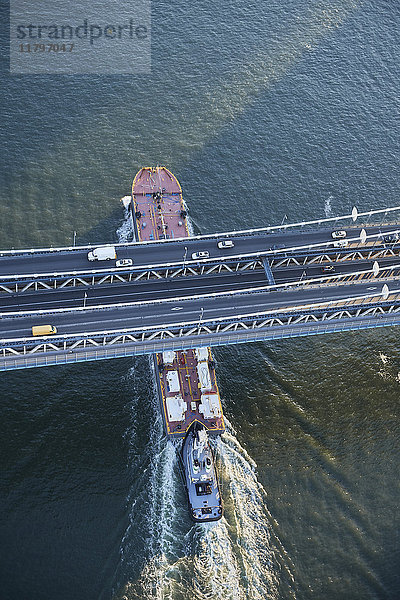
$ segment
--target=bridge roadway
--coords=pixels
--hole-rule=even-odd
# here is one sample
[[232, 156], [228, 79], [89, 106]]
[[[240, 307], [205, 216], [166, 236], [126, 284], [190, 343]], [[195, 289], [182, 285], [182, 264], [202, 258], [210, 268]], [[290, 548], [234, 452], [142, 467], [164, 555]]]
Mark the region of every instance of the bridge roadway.
[[[135, 267], [151, 265], [159, 265], [171, 262], [181, 264], [185, 257], [187, 265], [191, 263], [191, 253], [201, 251], [208, 251], [211, 259], [225, 259], [241, 255], [261, 253], [278, 247], [287, 248], [317, 244], [325, 244], [333, 242], [331, 235], [333, 228], [315, 230], [302, 230], [273, 233], [259, 233], [252, 235], [229, 236], [234, 239], [235, 247], [228, 249], [218, 249], [216, 239], [203, 239], [189, 238], [179, 241], [169, 240], [147, 244], [139, 243], [128, 245], [115, 244], [118, 259], [129, 258], [133, 259]], [[0, 276], [27, 275], [41, 273], [67, 273], [91, 270], [104, 269], [110, 272], [110, 266], [114, 266], [114, 261], [87, 261], [87, 250], [77, 248], [66, 251], [51, 251], [40, 253], [27, 251], [23, 254], [0, 254]], [[366, 226], [367, 235], [383, 234], [399, 230], [400, 225]], [[359, 238], [361, 227], [348, 228], [340, 226], [348, 232], [348, 237]], [[220, 239], [225, 239], [222, 234]]]
[[[200, 294], [226, 292], [254, 287], [262, 287], [268, 284], [267, 278], [264, 270], [249, 270], [230, 273], [224, 272], [203, 276], [192, 276], [189, 281], [185, 278], [139, 280], [135, 282], [100, 286], [93, 286], [82, 288], [59, 288], [54, 290], [16, 294], [9, 294], [0, 296], [0, 313], [23, 311], [33, 311], [65, 308], [82, 307], [84, 302], [86, 307], [155, 299], [165, 299], [175, 297], [187, 297]], [[288, 283], [304, 279], [326, 277], [372, 269], [374, 261], [362, 260], [354, 262], [335, 263], [335, 273], [323, 273], [320, 264], [313, 264], [306, 267], [286, 266], [273, 269], [274, 278], [276, 283]], [[400, 264], [400, 257], [391, 257], [379, 260], [380, 269]], [[399, 268], [388, 271], [392, 275], [399, 275]]]
[[[273, 314], [282, 309], [293, 311], [297, 308], [310, 304], [326, 302], [337, 302], [345, 298], [372, 294], [376, 292], [376, 296], [380, 298], [382, 283], [367, 280], [351, 285], [315, 286], [283, 291], [257, 291], [233, 296], [229, 294], [212, 296], [208, 293], [201, 297], [189, 298], [177, 301], [173, 300], [152, 301], [110, 306], [98, 309], [90, 308], [53, 311], [40, 316], [28, 314], [13, 317], [3, 316], [0, 320], [0, 347], [7, 347], [7, 340], [26, 338], [31, 338], [31, 325], [48, 324], [56, 325], [59, 335], [92, 334], [108, 331], [122, 331], [137, 328], [160, 326], [167, 327], [190, 322], [205, 325], [219, 319], [227, 321], [238, 318], [243, 315], [253, 315], [258, 313]], [[389, 283], [391, 292], [399, 291], [400, 282], [396, 280]]]

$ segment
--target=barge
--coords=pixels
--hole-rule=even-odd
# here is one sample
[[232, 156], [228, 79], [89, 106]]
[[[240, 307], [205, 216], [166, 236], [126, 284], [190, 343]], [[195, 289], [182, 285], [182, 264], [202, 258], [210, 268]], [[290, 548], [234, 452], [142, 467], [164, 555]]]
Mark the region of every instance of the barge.
[[[215, 371], [215, 366], [210, 347], [200, 347], [182, 351], [167, 350], [153, 355], [160, 404], [165, 432], [169, 438], [184, 438], [182, 449], [186, 457], [198, 452], [200, 445], [205, 455], [206, 464], [211, 459], [212, 455], [207, 436], [221, 435], [225, 429], [222, 409]], [[188, 219], [180, 184], [173, 174], [164, 167], [145, 167], [138, 172], [133, 180], [131, 205], [136, 241], [144, 241], [190, 237]], [[213, 509], [209, 512], [211, 498], [202, 498], [204, 513], [198, 506], [195, 510], [190, 499], [195, 487], [188, 484], [188, 476], [193, 481], [193, 475], [188, 470], [188, 461], [182, 460], [186, 488], [188, 495], [192, 518], [197, 521], [215, 520], [222, 517], [222, 509], [216, 473], [212, 459], [212, 467], [202, 474], [211, 485], [200, 487], [206, 497], [212, 489]]]

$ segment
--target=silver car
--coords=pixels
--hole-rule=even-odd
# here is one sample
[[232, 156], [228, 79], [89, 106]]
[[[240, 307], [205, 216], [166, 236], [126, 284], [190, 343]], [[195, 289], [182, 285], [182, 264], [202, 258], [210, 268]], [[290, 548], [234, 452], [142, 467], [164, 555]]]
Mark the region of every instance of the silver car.
[[345, 238], [347, 234], [346, 235], [346, 231], [342, 230], [336, 230], [338, 231], [334, 231], [331, 233], [331, 237], [334, 239], [338, 239]]
[[209, 258], [209, 252], [207, 251], [200, 251], [198, 252], [192, 253], [191, 257], [194, 260]]
[[133, 260], [131, 259], [122, 259], [116, 261], [116, 267], [125, 267], [132, 266], [133, 264]]
[[222, 240], [217, 243], [218, 248], [221, 249], [230, 248], [234, 247], [234, 242], [231, 240]]

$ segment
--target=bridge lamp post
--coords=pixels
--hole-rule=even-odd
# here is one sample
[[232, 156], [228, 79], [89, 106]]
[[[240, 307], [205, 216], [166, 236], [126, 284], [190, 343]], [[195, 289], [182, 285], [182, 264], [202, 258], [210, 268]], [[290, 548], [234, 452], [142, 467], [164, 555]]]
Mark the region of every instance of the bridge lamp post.
[[201, 322], [203, 317], [204, 309], [202, 306], [200, 310], [201, 312], [200, 311], [199, 323], [199, 327], [201, 326]]
[[84, 293], [83, 308], [87, 307], [86, 306], [87, 292]]
[[186, 247], [184, 247], [185, 250], [183, 258], [183, 266], [185, 269], [185, 263], [187, 256], [188, 248]]
[[75, 248], [76, 242], [76, 231], [74, 231], [73, 234], [73, 245]]
[[384, 284], [382, 288], [381, 295], [382, 293], [382, 298], [385, 302], [388, 299], [389, 295], [389, 289], [387, 284]]

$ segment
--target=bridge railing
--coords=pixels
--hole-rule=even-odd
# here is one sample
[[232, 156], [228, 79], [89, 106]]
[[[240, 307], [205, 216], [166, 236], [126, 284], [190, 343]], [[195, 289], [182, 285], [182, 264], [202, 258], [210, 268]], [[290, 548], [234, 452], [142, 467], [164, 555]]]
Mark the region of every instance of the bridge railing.
[[[290, 282], [267, 284], [263, 286], [259, 286], [219, 292], [200, 294], [196, 294], [188, 296], [176, 296], [169, 298], [133, 301], [129, 302], [83, 306], [77, 306], [66, 308], [31, 310], [5, 311], [0, 314], [0, 318], [22, 318], [33, 315], [52, 315], [79, 312], [119, 309], [134, 307], [138, 309], [144, 306], [177, 303], [198, 300], [205, 300], [211, 298], [215, 299], [270, 292], [282, 292], [295, 289], [302, 289], [306, 287], [323, 288], [331, 284], [336, 286], [341, 283], [341, 280], [347, 279], [351, 276], [358, 277], [368, 274], [374, 275], [374, 283], [379, 281], [378, 276], [380, 272], [394, 271], [400, 268], [400, 262], [396, 264], [380, 267], [376, 261], [372, 268], [359, 270], [333, 275], [329, 275], [312, 278], [306, 278]], [[355, 279], [345, 283], [346, 286], [359, 284], [359, 280]], [[385, 276], [385, 282], [392, 280], [397, 282], [398, 278]]]
[[0, 360], [0, 371], [18, 369], [70, 364], [79, 362], [128, 357], [172, 350], [181, 350], [204, 346], [218, 346], [230, 344], [246, 343], [258, 341], [290, 338], [347, 331], [399, 325], [400, 315], [391, 313], [381, 317], [374, 317], [359, 319], [345, 319], [335, 322], [309, 323], [305, 325], [287, 326], [277, 326], [273, 328], [243, 332], [228, 332], [223, 335], [214, 334], [212, 338], [210, 336], [198, 335], [194, 339], [184, 338], [169, 338], [159, 339], [155, 342], [147, 342], [139, 344], [103, 346], [92, 348], [79, 349], [79, 351], [56, 351], [39, 354], [31, 353], [3, 356]]
[[283, 231], [291, 228], [308, 227], [315, 225], [322, 225], [341, 222], [348, 220], [354, 223], [365, 217], [369, 220], [372, 216], [390, 214], [400, 210], [400, 206], [361, 212], [354, 207], [350, 214], [333, 217], [320, 218], [318, 219], [293, 223], [282, 223], [278, 225], [250, 229], [216, 233], [170, 239], [164, 239], [128, 242], [120, 243], [122, 242], [95, 243], [77, 246], [49, 247], [33, 249], [22, 249], [0, 250], [0, 256], [47, 253], [60, 252], [88, 251], [94, 248], [113, 245], [117, 248], [139, 245], [150, 245], [177, 242], [184, 244], [189, 241], [213, 239], [228, 237], [254, 235], [262, 233], [273, 233], [279, 231]]
[[[76, 270], [27, 274], [0, 275], [0, 283], [9, 283], [15, 281], [24, 280], [34, 281], [38, 279], [52, 279], [70, 277], [108, 275], [118, 275], [118, 273], [138, 273], [145, 271], [164, 269], [183, 268], [198, 264], [211, 265], [215, 264], [232, 263], [243, 260], [264, 257], [272, 257], [286, 253], [313, 251], [317, 251], [322, 249], [326, 249], [333, 253], [347, 253], [352, 252], [357, 248], [351, 247], [341, 248], [337, 249], [332, 247], [333, 241], [328, 241], [309, 244], [276, 248], [270, 248], [266, 250], [258, 250], [253, 252], [205, 259], [182, 259], [165, 263], [156, 263], [144, 265], [134, 265], [128, 269], [124, 269], [114, 268], [112, 271], [108, 268]], [[377, 243], [389, 232], [385, 231], [372, 234], [365, 234], [365, 240], [375, 241]], [[360, 236], [346, 238], [348, 242], [361, 246]], [[392, 234], [396, 233], [400, 235], [400, 226], [398, 229], [390, 230]], [[365, 241], [362, 247], [365, 248]]]
[[382, 298], [382, 292], [376, 292], [322, 301], [288, 305], [286, 307], [261, 311], [253, 311], [229, 317], [207, 317], [205, 310], [197, 320], [172, 322], [153, 325], [88, 332], [61, 334], [39, 338], [28, 337], [1, 339], [0, 349], [18, 347], [22, 345], [32, 346], [48, 345], [66, 342], [72, 342], [84, 339], [103, 340], [117, 336], [140, 336], [162, 332], [174, 332], [186, 329], [196, 329], [200, 330], [209, 327], [214, 327], [220, 325], [234, 325], [242, 321], [261, 320], [290, 316], [299, 317], [308, 313], [321, 314], [353, 307], [374, 308], [378, 306], [398, 306], [400, 302], [400, 289], [388, 291]]

